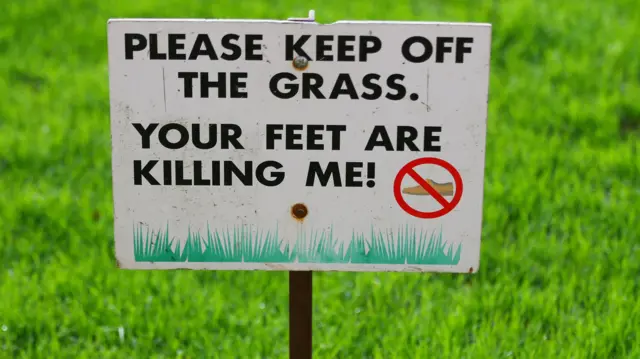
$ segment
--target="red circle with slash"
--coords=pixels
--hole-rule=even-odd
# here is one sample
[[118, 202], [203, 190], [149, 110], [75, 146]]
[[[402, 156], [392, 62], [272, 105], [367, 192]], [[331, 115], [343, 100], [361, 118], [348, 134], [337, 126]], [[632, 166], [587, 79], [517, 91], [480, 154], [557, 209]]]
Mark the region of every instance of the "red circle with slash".
[[[462, 178], [460, 174], [453, 165], [442, 159], [430, 157], [416, 159], [403, 166], [395, 177], [394, 186], [394, 195], [397, 202], [404, 211], [413, 216], [424, 219], [433, 219], [443, 216], [453, 210], [458, 204], [462, 196], [463, 187]], [[425, 212], [417, 210], [410, 206], [402, 196], [401, 185], [402, 181], [406, 176], [410, 176], [415, 181], [433, 197], [437, 201], [444, 207], [442, 209], [432, 212]], [[452, 200], [449, 202], [415, 171], [415, 167], [427, 164], [431, 164], [439, 166], [447, 170], [453, 177], [455, 185], [455, 192]]]

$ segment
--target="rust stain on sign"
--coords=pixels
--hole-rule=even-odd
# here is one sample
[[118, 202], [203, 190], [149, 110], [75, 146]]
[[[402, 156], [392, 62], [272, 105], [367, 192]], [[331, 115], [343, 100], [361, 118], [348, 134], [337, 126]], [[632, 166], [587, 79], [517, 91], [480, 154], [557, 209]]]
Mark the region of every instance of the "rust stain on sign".
[[308, 215], [308, 210], [306, 206], [302, 203], [296, 203], [298, 204], [294, 204], [291, 208], [291, 214], [293, 218], [301, 222], [305, 219], [304, 218]]
[[299, 71], [303, 71], [307, 69], [309, 65], [309, 61], [306, 57], [298, 56], [292, 60], [292, 64], [294, 68], [295, 69]]

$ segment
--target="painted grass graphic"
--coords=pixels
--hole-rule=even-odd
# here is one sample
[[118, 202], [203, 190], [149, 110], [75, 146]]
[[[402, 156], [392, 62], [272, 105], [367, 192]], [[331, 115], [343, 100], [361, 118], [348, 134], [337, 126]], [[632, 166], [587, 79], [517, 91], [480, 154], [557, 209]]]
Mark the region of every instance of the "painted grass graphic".
[[368, 234], [354, 232], [349, 240], [342, 241], [334, 236], [333, 229], [305, 231], [299, 230], [293, 245], [286, 244], [281, 238], [277, 230], [267, 231], [256, 230], [248, 226], [236, 226], [232, 228], [213, 229], [208, 226], [204, 236], [196, 231], [189, 230], [184, 241], [177, 240], [170, 236], [168, 227], [155, 231], [139, 224], [133, 231], [134, 243], [134, 254], [136, 262], [226, 262], [279, 263], [374, 264], [452, 265], [459, 263], [462, 248], [461, 244], [456, 246], [444, 242], [441, 229], [430, 233], [407, 226], [398, 230], [376, 231], [372, 230]]

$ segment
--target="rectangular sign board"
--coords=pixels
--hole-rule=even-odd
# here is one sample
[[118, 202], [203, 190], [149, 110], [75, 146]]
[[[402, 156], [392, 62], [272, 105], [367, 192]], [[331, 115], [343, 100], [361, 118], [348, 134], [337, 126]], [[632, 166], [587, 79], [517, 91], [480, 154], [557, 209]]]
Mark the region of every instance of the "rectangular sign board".
[[252, 20], [122, 19], [108, 21], [108, 37], [116, 258], [121, 269], [290, 270], [339, 271], [477, 272], [480, 260], [480, 251], [491, 35], [490, 24], [411, 22], [342, 21], [326, 25], [288, 21]]

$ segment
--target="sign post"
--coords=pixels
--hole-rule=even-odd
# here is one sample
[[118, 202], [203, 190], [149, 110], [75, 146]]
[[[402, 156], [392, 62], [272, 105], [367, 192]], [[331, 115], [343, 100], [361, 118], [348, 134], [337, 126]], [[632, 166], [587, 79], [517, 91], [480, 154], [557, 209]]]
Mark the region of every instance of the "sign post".
[[342, 21], [320, 26], [311, 18], [283, 20], [115, 19], [108, 22], [108, 36], [115, 244], [117, 263], [122, 269], [277, 270], [290, 272], [291, 354], [297, 359], [311, 358], [311, 307], [312, 271], [377, 271], [474, 273], [479, 269], [491, 36], [491, 24], [381, 21]]
[[312, 271], [291, 271], [289, 274], [289, 314], [290, 318], [289, 325], [289, 353], [290, 358], [303, 359], [312, 359]]

